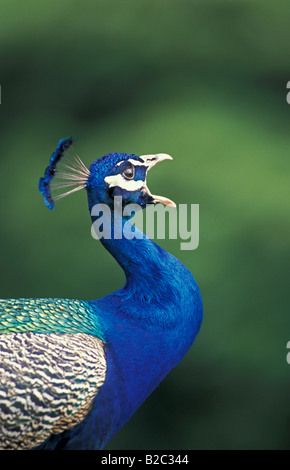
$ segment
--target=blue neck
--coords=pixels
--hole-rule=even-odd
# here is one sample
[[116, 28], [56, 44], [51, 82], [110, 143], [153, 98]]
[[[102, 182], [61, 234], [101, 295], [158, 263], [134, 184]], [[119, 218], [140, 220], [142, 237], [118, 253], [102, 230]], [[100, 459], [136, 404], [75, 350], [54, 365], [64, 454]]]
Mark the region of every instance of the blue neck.
[[[98, 320], [106, 342], [107, 366], [107, 379], [96, 401], [95, 407], [88, 425], [98, 427], [98, 435], [102, 436], [99, 444], [103, 446], [114, 432], [123, 425], [172, 368], [177, 364], [188, 350], [199, 330], [202, 319], [202, 305], [199, 290], [191, 273], [180, 261], [157, 245], [138, 230], [134, 233], [139, 238], [127, 239], [133, 229], [130, 220], [118, 217], [113, 228], [111, 219], [107, 218], [103, 223], [112, 230], [110, 239], [104, 238], [100, 241], [112, 255], [123, 269], [126, 276], [126, 283], [123, 288], [107, 296], [91, 302], [97, 312]], [[120, 239], [113, 238], [121, 230]]]
[[[148, 300], [158, 292], [159, 296], [161, 294], [160, 289], [164, 294], [168, 288], [167, 284], [174, 275], [174, 268], [172, 264], [177, 262], [182, 266], [175, 258], [152, 241], [142, 232], [134, 226], [128, 218], [122, 217], [117, 214], [112, 213], [112, 216], [106, 218], [102, 216], [107, 229], [106, 232], [111, 234], [111, 238], [100, 238], [102, 244], [116, 260], [123, 270], [126, 277], [126, 284], [122, 291], [130, 291], [141, 295], [148, 298]], [[171, 286], [174, 292], [174, 281]], [[94, 216], [91, 221], [95, 221]], [[167, 282], [163, 282], [165, 278]]]
[[[133, 227], [129, 219], [112, 214], [112, 217], [103, 218], [105, 227], [110, 227], [111, 238], [101, 238], [100, 240], [103, 245], [111, 254], [122, 268], [126, 277], [126, 283], [123, 288], [95, 302], [105, 311], [113, 305], [116, 311], [121, 312], [125, 309], [126, 318], [137, 319], [167, 328], [173, 328], [178, 325], [186, 324], [187, 320], [192, 321], [193, 297], [200, 299], [198, 287], [190, 271], [175, 257], [160, 247], [139, 230], [134, 227], [135, 238], [131, 238]], [[199, 323], [199, 317], [194, 319]], [[120, 238], [115, 238], [117, 233]], [[92, 217], [93, 223], [96, 218]]]

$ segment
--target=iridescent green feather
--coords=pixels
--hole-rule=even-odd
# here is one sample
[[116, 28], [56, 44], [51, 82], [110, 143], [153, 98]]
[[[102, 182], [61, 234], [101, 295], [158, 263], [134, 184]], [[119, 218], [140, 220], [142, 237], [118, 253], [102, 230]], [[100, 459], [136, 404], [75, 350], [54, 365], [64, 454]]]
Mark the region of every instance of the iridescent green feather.
[[18, 333], [30, 332], [39, 333], [86, 333], [97, 337], [103, 339], [99, 326], [97, 322], [95, 313], [88, 302], [79, 300], [61, 299], [23, 299], [0, 299], [0, 334], [13, 332]]

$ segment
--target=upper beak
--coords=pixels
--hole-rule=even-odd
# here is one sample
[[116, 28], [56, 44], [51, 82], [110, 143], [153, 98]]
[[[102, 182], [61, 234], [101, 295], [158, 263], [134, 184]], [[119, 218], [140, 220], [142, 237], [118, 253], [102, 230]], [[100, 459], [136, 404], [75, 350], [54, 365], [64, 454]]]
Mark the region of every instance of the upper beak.
[[[154, 166], [158, 163], [164, 160], [173, 160], [173, 159], [170, 155], [166, 154], [160, 153], [161, 154], [143, 155], [139, 157], [144, 160], [144, 161], [148, 167], [148, 171]], [[176, 208], [176, 204], [171, 200], [162, 196], [152, 195], [149, 190], [147, 186], [146, 185], [146, 189], [153, 199], [153, 203], [161, 203], [167, 206]]]

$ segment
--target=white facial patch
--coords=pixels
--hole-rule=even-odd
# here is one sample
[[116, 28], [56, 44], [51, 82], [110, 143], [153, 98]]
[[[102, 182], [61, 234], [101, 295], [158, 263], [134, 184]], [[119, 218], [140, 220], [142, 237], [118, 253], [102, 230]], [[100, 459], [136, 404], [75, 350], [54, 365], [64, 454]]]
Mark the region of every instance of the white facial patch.
[[[122, 174], [118, 174], [105, 177], [104, 180], [109, 186], [109, 188], [114, 187], [119, 187], [122, 189], [129, 191], [135, 191], [139, 190], [144, 187], [150, 195], [151, 194], [148, 188], [147, 189], [146, 181], [140, 180], [135, 181], [134, 179], [129, 180], [123, 177]], [[125, 161], [135, 166], [133, 167], [141, 166], [145, 166], [149, 170], [159, 162], [167, 159], [172, 160], [172, 156], [162, 153], [157, 154], [143, 155], [139, 157], [144, 161], [139, 161], [141, 160], [129, 159]], [[123, 164], [124, 160], [116, 164], [117, 167]]]
[[117, 163], [116, 166], [117, 167], [121, 165], [125, 162], [128, 163], [126, 162], [133, 164], [135, 166], [145, 166], [146, 164], [146, 162], [142, 162], [138, 160], [133, 159], [129, 159], [124, 161], [124, 160]]
[[119, 187], [122, 189], [129, 191], [133, 191], [140, 190], [145, 184], [146, 183], [142, 180], [136, 180], [138, 181], [132, 180], [127, 180], [120, 174], [116, 175], [113, 175], [105, 177], [104, 180], [109, 186], [110, 188], [113, 187]]

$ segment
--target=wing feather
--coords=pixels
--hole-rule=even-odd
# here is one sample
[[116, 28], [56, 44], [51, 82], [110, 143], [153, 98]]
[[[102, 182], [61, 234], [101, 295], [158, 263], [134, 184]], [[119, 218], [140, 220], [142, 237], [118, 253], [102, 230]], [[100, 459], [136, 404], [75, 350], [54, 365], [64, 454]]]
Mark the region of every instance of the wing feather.
[[94, 398], [105, 381], [106, 371], [105, 345], [103, 341], [93, 336], [83, 333], [68, 334], [54, 333], [48, 334], [27, 332], [29, 333], [9, 333], [0, 335], [0, 449], [29, 449], [41, 444], [52, 434], [58, 434], [71, 428], [82, 421], [89, 412]]

